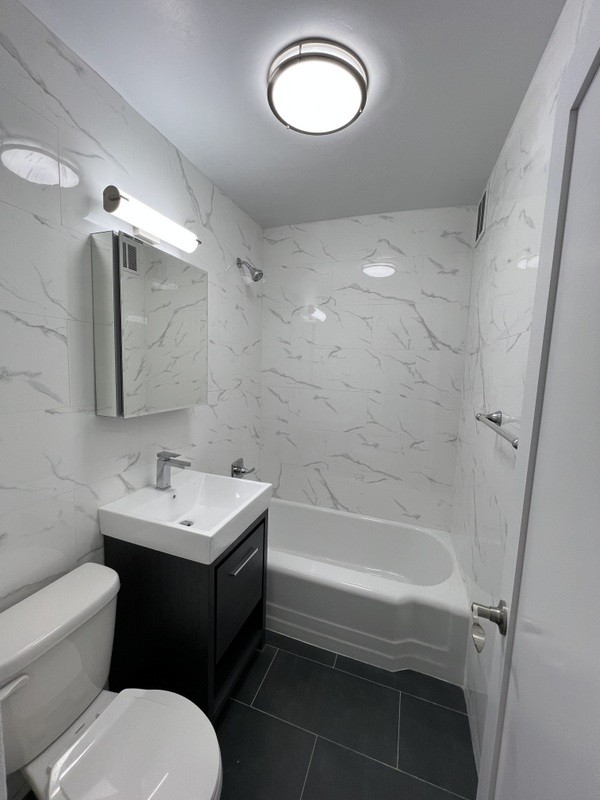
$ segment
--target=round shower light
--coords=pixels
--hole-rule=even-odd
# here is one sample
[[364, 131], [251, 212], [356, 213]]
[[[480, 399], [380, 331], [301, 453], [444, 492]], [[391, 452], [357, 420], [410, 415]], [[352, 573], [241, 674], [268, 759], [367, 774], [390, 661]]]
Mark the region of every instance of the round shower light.
[[268, 102], [274, 114], [287, 128], [306, 134], [321, 135], [336, 132], [351, 124], [362, 112], [366, 104], [368, 79], [366, 69], [358, 57], [348, 49], [336, 43], [323, 40], [305, 40], [289, 46], [280, 52], [271, 64], [268, 79]]
[[396, 269], [393, 264], [386, 262], [382, 262], [378, 263], [365, 264], [362, 269], [365, 274], [370, 277], [380, 278], [389, 277], [395, 273]]
[[0, 159], [3, 165], [13, 173], [27, 181], [40, 185], [59, 185], [65, 188], [71, 188], [77, 186], [80, 180], [75, 170], [52, 154], [38, 147], [27, 145], [10, 144], [2, 148]]

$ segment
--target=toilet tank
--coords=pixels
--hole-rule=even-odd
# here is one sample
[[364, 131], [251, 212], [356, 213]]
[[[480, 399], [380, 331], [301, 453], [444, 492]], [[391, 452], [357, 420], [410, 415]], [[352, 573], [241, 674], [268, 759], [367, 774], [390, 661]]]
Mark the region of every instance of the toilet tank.
[[105, 686], [109, 673], [119, 581], [117, 573], [108, 567], [90, 563], [81, 566], [0, 614], [0, 695], [7, 773], [18, 770], [38, 755], [68, 727], [90, 704]]

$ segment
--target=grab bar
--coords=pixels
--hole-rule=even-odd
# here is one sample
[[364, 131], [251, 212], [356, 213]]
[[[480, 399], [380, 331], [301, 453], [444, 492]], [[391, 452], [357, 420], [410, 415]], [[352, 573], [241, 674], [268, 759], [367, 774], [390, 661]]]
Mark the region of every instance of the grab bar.
[[475, 417], [477, 421], [481, 422], [488, 427], [496, 432], [499, 436], [508, 441], [509, 441], [514, 449], [518, 449], [518, 445], [519, 439], [506, 431], [507, 430], [502, 429], [503, 415], [501, 411], [497, 411], [490, 413], [476, 413]]

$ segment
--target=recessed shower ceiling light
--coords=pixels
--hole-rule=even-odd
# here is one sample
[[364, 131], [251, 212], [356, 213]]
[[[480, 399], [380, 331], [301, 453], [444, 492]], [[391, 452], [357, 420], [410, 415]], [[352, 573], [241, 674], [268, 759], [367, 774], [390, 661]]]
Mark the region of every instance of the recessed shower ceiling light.
[[367, 264], [362, 267], [364, 273], [369, 276], [379, 278], [388, 277], [394, 274], [396, 270], [395, 265], [385, 262], [377, 263]]
[[271, 65], [268, 78], [268, 101], [275, 116], [287, 127], [296, 131], [313, 135], [320, 135], [336, 132], [351, 124], [362, 112], [366, 104], [368, 82], [366, 70], [359, 58], [346, 48], [336, 43], [322, 40], [305, 40], [289, 46], [280, 52]]
[[38, 147], [27, 145], [12, 144], [3, 146], [0, 156], [1, 163], [13, 173], [27, 181], [40, 185], [54, 186], [59, 185], [65, 188], [71, 188], [77, 186], [79, 182], [79, 178], [75, 170], [52, 154]]

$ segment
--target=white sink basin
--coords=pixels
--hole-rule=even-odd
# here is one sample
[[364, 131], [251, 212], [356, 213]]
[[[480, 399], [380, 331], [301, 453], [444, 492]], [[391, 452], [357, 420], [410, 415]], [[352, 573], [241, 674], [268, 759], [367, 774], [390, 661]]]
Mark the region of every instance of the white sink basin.
[[99, 509], [101, 531], [104, 535], [209, 565], [231, 544], [235, 541], [254, 520], [268, 508], [272, 491], [271, 484], [186, 470], [172, 473], [172, 489], [162, 491], [152, 487], [146, 487]]

